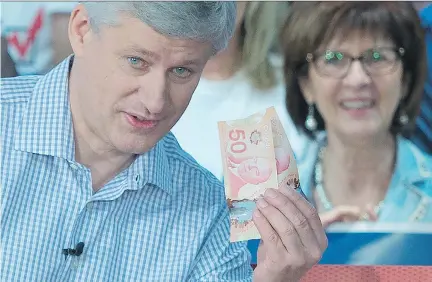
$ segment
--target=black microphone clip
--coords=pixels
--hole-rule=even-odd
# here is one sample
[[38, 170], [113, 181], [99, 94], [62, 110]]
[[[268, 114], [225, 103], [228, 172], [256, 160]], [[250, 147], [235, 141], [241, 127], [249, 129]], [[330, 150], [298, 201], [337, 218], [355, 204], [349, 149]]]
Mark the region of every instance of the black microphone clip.
[[77, 243], [74, 249], [68, 248], [62, 250], [62, 252], [67, 258], [67, 255], [79, 256], [83, 253], [84, 243], [82, 242], [78, 242], [80, 243]]

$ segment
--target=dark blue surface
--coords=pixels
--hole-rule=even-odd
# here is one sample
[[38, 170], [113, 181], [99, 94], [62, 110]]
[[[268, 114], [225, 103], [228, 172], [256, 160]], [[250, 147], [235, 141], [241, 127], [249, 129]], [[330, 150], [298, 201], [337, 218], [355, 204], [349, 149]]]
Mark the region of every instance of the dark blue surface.
[[254, 264], [256, 264], [257, 258], [257, 251], [260, 240], [249, 240], [247, 245], [250, 252], [252, 256], [251, 261]]
[[[415, 234], [399, 233], [328, 233], [329, 245], [321, 260], [320, 264], [344, 264], [367, 265], [425, 265], [432, 266], [432, 234], [424, 233]], [[259, 244], [259, 240], [252, 240], [248, 242], [248, 247], [252, 255], [252, 263], [256, 263], [256, 252]]]

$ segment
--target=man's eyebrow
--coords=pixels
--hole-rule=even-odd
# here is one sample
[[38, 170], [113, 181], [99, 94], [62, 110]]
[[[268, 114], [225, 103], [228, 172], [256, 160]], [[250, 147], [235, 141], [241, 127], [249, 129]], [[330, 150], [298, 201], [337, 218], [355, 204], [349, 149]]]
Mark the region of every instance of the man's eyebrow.
[[[135, 45], [131, 45], [128, 49], [131, 51], [136, 52], [148, 57], [152, 58], [157, 61], [158, 60], [160, 60], [160, 55], [145, 49], [139, 46], [134, 44]], [[189, 59], [191, 60], [186, 60], [182, 62], [179, 66], [198, 65], [200, 62], [200, 60], [199, 59]]]
[[160, 56], [155, 53], [152, 52], [141, 47], [137, 45], [132, 45], [127, 49], [131, 49], [130, 50], [141, 54], [145, 56], [153, 58], [157, 60], [161, 59], [160, 58]]
[[183, 62], [182, 63], [181, 65], [183, 66], [192, 65], [196, 65], [200, 62], [196, 60], [187, 60]]

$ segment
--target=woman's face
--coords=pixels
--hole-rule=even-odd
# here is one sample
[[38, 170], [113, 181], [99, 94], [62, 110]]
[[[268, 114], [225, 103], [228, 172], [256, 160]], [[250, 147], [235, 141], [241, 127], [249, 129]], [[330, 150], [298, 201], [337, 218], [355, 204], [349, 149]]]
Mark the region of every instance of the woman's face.
[[[324, 120], [327, 132], [344, 136], [350, 138], [370, 137], [388, 131], [401, 97], [406, 94], [402, 82], [403, 68], [397, 52], [400, 46], [396, 46], [389, 40], [364, 35], [363, 33], [354, 33], [352, 36], [338, 40], [333, 40], [315, 56], [315, 63], [310, 64], [308, 77], [299, 82], [307, 103], [314, 103]], [[344, 64], [348, 65], [349, 57], [359, 57], [364, 55], [365, 61], [369, 70], [381, 68], [391, 60], [396, 61], [390, 71], [373, 71], [366, 71], [362, 64], [359, 60], [354, 60], [344, 76], [339, 75]], [[326, 53], [326, 49], [333, 51]], [[324, 54], [319, 59], [319, 54]]]

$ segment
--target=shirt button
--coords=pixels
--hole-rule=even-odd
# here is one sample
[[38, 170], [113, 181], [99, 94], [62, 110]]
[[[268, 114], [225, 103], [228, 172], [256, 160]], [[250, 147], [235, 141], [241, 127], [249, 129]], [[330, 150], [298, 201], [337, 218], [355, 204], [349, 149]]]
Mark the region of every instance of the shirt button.
[[140, 182], [140, 175], [137, 174], [135, 177], [135, 182], [139, 184]]
[[70, 163], [71, 168], [75, 170], [78, 170], [79, 169], [78, 165], [74, 163]]
[[94, 205], [92, 202], [88, 202], [90, 203], [87, 203], [86, 207], [88, 211], [91, 211], [93, 209]]

